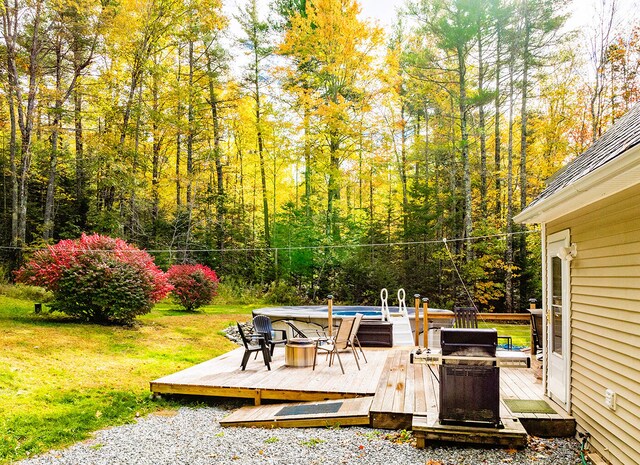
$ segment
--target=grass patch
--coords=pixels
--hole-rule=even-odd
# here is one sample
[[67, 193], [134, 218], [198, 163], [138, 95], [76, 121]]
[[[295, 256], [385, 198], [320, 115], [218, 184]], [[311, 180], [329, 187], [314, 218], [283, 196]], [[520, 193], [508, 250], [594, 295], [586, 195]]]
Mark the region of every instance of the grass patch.
[[13, 285], [4, 283], [5, 284], [0, 284], [0, 294], [16, 299], [30, 300], [36, 302], [48, 302], [52, 300], [53, 294], [41, 287], [18, 284]]
[[303, 441], [300, 442], [301, 445], [312, 448], [317, 446], [326, 442], [325, 440], [318, 438], [312, 437], [307, 440]]
[[478, 321], [479, 328], [495, 328], [497, 331], [499, 336], [512, 336], [512, 343], [514, 347], [530, 347], [530, 326], [528, 322], [524, 324], [495, 324], [495, 322], [489, 321], [486, 322]]
[[[0, 354], [0, 465], [77, 442], [86, 438], [95, 430], [132, 421], [135, 417], [166, 409], [175, 409], [176, 403], [150, 400], [149, 381], [217, 356], [236, 347], [221, 334], [222, 330], [236, 321], [247, 321], [256, 305], [211, 305], [194, 312], [179, 311], [177, 306], [169, 301], [158, 304], [151, 313], [139, 318], [133, 327], [103, 326], [79, 322], [53, 314], [35, 315], [33, 301], [0, 295], [0, 345], [4, 348]], [[11, 295], [24, 295], [20, 292]]]

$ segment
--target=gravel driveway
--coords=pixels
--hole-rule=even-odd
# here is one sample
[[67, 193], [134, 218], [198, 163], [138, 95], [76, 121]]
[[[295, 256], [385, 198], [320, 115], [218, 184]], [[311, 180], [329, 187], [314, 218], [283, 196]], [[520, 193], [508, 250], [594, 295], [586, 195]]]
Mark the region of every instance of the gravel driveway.
[[446, 447], [440, 446], [419, 450], [414, 447], [403, 432], [398, 432], [356, 427], [295, 429], [221, 428], [218, 421], [230, 412], [231, 405], [218, 405], [200, 408], [182, 408], [177, 412], [166, 412], [142, 418], [133, 424], [98, 431], [93, 438], [60, 451], [52, 451], [44, 455], [19, 462], [22, 465], [178, 465], [275, 464], [284, 465], [356, 464], [369, 465], [408, 465], [509, 464], [563, 465], [580, 463], [578, 442], [573, 439], [549, 439], [531, 438], [526, 449], [519, 451], [496, 448]]

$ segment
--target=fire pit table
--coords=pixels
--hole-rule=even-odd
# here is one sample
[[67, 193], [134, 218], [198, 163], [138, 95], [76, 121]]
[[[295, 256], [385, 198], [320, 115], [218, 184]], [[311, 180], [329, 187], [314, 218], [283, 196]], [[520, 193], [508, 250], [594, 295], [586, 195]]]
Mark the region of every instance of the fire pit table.
[[307, 338], [290, 338], [285, 346], [285, 366], [292, 367], [308, 367], [313, 365], [314, 352], [316, 343], [313, 339]]

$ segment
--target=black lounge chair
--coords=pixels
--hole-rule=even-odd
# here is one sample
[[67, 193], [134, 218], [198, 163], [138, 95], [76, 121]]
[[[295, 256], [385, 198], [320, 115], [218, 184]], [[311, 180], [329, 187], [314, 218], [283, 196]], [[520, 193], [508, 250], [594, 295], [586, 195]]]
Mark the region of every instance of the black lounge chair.
[[256, 352], [256, 357], [258, 352], [262, 353], [263, 359], [266, 366], [270, 371], [270, 361], [271, 357], [264, 338], [260, 335], [254, 335], [246, 336], [241, 325], [237, 323], [238, 330], [245, 349], [245, 350], [241, 364], [242, 371], [246, 370], [245, 369], [251, 354]]
[[270, 350], [270, 355], [273, 355], [276, 344], [286, 344], [286, 330], [277, 330], [282, 333], [282, 339], [276, 339], [275, 335], [276, 331], [273, 328], [269, 316], [259, 315], [253, 318], [253, 322], [254, 332], [263, 336], [266, 344]]

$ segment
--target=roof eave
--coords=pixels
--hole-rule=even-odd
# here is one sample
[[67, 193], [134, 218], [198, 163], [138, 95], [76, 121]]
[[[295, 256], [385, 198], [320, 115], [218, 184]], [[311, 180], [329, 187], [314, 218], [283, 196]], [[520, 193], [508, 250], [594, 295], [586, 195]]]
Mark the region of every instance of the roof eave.
[[640, 145], [636, 145], [599, 168], [556, 192], [547, 198], [526, 208], [513, 218], [515, 223], [536, 224], [547, 223], [575, 211], [604, 198], [640, 183]]

